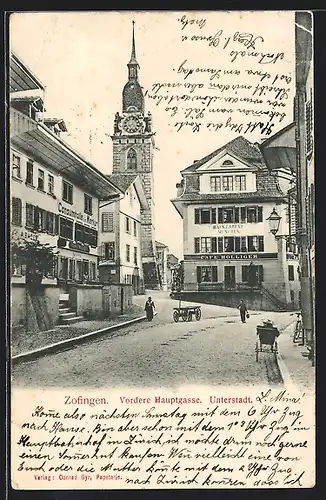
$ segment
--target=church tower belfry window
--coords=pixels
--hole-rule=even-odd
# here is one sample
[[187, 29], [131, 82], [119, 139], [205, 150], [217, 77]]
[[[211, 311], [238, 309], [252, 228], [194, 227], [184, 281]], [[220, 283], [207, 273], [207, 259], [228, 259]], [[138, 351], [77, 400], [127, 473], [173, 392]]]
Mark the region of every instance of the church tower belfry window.
[[133, 170], [137, 170], [137, 156], [136, 151], [132, 148], [128, 150], [127, 157], [127, 169]]

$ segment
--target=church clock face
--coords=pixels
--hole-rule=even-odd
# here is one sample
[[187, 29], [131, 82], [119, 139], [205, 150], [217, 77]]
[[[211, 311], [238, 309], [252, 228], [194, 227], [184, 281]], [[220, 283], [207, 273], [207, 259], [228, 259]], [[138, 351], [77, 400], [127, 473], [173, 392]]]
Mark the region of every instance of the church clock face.
[[130, 133], [134, 133], [141, 132], [143, 128], [143, 121], [136, 116], [132, 115], [124, 118], [121, 123], [121, 128], [123, 132]]

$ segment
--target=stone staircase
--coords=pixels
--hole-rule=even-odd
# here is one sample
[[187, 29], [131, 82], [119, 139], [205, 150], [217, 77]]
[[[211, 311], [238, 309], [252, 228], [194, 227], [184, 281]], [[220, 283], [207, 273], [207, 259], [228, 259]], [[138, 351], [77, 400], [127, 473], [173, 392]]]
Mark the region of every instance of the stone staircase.
[[77, 315], [76, 311], [72, 311], [70, 307], [69, 300], [69, 294], [60, 294], [59, 301], [59, 324], [71, 324], [84, 320], [84, 316], [77, 316]]

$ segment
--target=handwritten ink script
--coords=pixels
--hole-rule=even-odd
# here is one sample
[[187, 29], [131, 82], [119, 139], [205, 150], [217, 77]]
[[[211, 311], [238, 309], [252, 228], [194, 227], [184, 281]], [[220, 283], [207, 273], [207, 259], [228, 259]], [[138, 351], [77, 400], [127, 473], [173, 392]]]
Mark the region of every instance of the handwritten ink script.
[[[45, 395], [41, 404], [33, 404], [26, 400], [15, 418], [12, 435], [12, 480], [16, 488], [80, 488], [104, 489], [189, 487], [198, 488], [299, 488], [313, 485], [313, 446], [314, 432], [309, 398], [306, 394], [295, 395], [282, 390], [268, 390], [249, 394], [225, 395], [201, 392], [200, 397], [182, 397], [154, 395], [150, 393], [130, 398], [115, 392], [109, 397], [86, 397], [78, 395]], [[15, 397], [16, 402], [23, 397], [20, 391]]]
[[[224, 28], [214, 25], [211, 19], [199, 15], [193, 18], [187, 14], [177, 16], [175, 27], [181, 40], [180, 59], [170, 70], [166, 80], [154, 82], [145, 91], [145, 98], [149, 103], [160, 107], [171, 121], [170, 127], [179, 132], [183, 130], [194, 132], [209, 131], [214, 132], [224, 129], [246, 135], [254, 132], [267, 137], [273, 134], [275, 126], [289, 119], [292, 112], [294, 68], [289, 61], [293, 60], [290, 43], [287, 46], [288, 52], [273, 49], [274, 40], [264, 35], [264, 26], [260, 27], [262, 33], [232, 31], [232, 24]], [[192, 55], [200, 47], [202, 57]], [[253, 26], [258, 29], [257, 18]]]

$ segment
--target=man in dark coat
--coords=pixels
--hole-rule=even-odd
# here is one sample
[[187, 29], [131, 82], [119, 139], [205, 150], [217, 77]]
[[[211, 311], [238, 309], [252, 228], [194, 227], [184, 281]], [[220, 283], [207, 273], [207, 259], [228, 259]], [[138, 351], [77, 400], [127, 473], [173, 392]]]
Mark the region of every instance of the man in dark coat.
[[247, 308], [243, 300], [241, 299], [240, 303], [238, 307], [239, 311], [240, 311], [240, 315], [242, 323], [246, 323], [246, 320]]
[[155, 307], [155, 305], [151, 297], [148, 297], [147, 302], [146, 300], [144, 311], [145, 309], [147, 319], [148, 321], [152, 321], [154, 313]]

